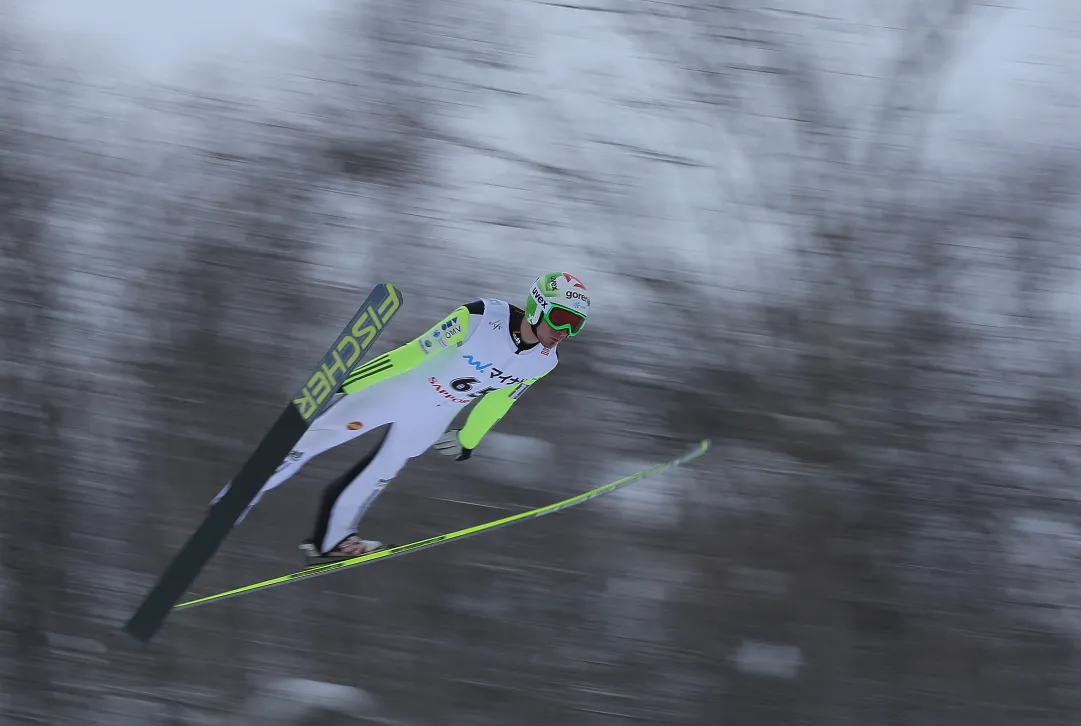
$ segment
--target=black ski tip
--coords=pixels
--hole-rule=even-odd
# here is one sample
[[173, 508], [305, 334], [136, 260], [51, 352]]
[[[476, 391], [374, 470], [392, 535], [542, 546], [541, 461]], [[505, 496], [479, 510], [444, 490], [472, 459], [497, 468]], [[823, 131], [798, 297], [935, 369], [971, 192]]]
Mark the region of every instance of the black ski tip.
[[164, 622], [164, 618], [159, 619], [155, 623], [152, 619], [145, 618], [133, 618], [126, 623], [121, 630], [135, 640], [145, 645], [149, 643], [160, 629]]

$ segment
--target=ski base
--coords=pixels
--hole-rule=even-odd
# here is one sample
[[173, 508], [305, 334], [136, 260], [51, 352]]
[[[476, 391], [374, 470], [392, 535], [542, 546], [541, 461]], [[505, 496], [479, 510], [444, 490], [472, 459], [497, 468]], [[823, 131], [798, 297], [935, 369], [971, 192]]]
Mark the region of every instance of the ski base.
[[213, 505], [202, 523], [171, 562], [123, 628], [126, 633], [145, 644], [161, 629], [168, 615], [231, 531], [238, 518], [311, 424], [335, 399], [335, 391], [351, 370], [355, 368], [402, 305], [403, 297], [394, 285], [385, 282], [376, 285], [327, 351], [306, 381], [232, 481], [226, 494]]
[[686, 463], [704, 454], [711, 446], [710, 440], [706, 439], [676, 458], [653, 466], [586, 492], [555, 503], [457, 531], [406, 544], [391, 547], [356, 557], [335, 562], [311, 566], [299, 571], [239, 588], [173, 605], [173, 610], [187, 609], [264, 590], [299, 580], [311, 578], [354, 567], [384, 560], [473, 536], [512, 524], [550, 514], [588, 501], [598, 496], [612, 492], [634, 482]]

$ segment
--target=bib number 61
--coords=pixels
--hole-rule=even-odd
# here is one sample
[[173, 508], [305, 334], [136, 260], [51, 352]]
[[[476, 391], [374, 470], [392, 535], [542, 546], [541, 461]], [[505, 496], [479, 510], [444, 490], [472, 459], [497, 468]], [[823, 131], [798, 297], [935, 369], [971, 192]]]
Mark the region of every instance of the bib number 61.
[[450, 383], [451, 388], [458, 392], [466, 393], [469, 398], [479, 398], [498, 389], [490, 387], [486, 387], [481, 390], [474, 391], [474, 387], [480, 383], [479, 379], [472, 377], [463, 377], [452, 380]]

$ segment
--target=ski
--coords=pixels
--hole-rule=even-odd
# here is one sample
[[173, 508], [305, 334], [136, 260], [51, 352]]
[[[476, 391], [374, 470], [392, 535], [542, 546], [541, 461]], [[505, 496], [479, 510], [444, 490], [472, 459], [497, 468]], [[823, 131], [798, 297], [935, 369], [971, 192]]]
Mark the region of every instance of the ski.
[[391, 283], [380, 283], [374, 288], [325, 354], [294, 398], [285, 407], [279, 417], [233, 480], [226, 494], [212, 506], [202, 523], [165, 570], [123, 629], [136, 640], [146, 643], [158, 632], [178, 599], [184, 594], [234, 526], [235, 522], [311, 424], [332, 402], [341, 383], [371, 347], [402, 305], [403, 297], [400, 291]]
[[180, 603], [173, 606], [173, 610], [188, 609], [264, 590], [291, 582], [323, 575], [358, 566], [384, 560], [473, 536], [509, 525], [547, 515], [588, 501], [598, 496], [612, 492], [634, 482], [686, 463], [704, 454], [712, 444], [707, 438], [674, 459], [642, 470], [628, 476], [558, 502], [464, 529], [401, 545], [336, 562], [312, 566], [296, 572], [231, 590]]

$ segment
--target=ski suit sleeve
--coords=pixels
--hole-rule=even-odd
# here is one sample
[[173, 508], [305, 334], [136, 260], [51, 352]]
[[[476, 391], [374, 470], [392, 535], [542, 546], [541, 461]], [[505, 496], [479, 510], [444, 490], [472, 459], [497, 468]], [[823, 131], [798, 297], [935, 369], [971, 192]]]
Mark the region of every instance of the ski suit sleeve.
[[353, 370], [344, 381], [340, 389], [347, 394], [352, 394], [412, 369], [416, 367], [432, 356], [459, 345], [469, 337], [471, 311], [465, 306], [460, 306], [435, 324], [420, 336], [409, 342], [377, 357]]
[[540, 376], [526, 380], [515, 388], [506, 387], [486, 394], [473, 408], [459, 434], [459, 442], [463, 448], [471, 450], [476, 447], [491, 428], [503, 418], [517, 399], [530, 387], [547, 374], [546, 372]]

